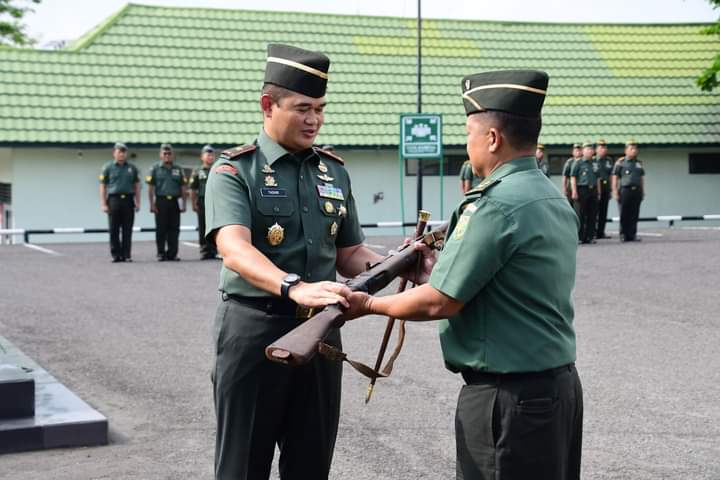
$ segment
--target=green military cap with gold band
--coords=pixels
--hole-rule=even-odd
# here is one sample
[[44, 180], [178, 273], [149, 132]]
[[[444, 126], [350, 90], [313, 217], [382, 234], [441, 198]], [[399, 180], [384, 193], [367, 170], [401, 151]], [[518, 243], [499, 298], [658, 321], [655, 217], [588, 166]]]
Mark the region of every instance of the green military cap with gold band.
[[538, 143], [536, 147], [536, 149], [543, 150], [544, 152], [545, 148], [544, 145], [540, 143]]
[[592, 141], [586, 140], [582, 145], [583, 148], [590, 147], [594, 147], [594, 143], [593, 145]]
[[578, 149], [582, 148], [582, 144], [580, 143], [574, 143], [573, 145], [573, 149]]
[[632, 138], [628, 139], [625, 145], [628, 146], [637, 146], [638, 144], [638, 143], [635, 138]]
[[601, 138], [597, 140], [596, 145], [599, 146], [605, 146], [607, 145], [606, 141], [602, 138]]
[[534, 118], [539, 117], [546, 95], [548, 83], [548, 76], [545, 72], [532, 70], [506, 70], [478, 73], [464, 77], [461, 84], [463, 101], [467, 116], [484, 111], [498, 111], [520, 116]]
[[324, 97], [326, 90], [330, 60], [326, 55], [283, 44], [269, 44], [265, 74], [264, 83], [274, 85], [314, 98]]

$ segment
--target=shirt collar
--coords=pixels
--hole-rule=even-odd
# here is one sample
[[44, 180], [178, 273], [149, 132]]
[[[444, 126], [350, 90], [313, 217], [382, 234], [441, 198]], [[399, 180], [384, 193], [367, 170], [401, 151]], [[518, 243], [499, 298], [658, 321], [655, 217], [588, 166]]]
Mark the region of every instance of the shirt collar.
[[277, 160], [282, 157], [289, 154], [287, 150], [276, 142], [262, 129], [257, 138], [257, 144], [265, 157], [268, 164], [271, 165]]
[[489, 183], [501, 179], [511, 174], [519, 172], [538, 168], [536, 160], [534, 156], [525, 156], [516, 158], [496, 168], [485, 180]]

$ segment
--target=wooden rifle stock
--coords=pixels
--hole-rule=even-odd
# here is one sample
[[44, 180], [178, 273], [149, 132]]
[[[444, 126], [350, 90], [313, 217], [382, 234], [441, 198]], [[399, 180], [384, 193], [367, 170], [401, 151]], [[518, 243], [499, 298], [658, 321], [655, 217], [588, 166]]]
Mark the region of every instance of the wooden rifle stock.
[[[312, 359], [317, 352], [319, 344], [326, 338], [332, 328], [339, 328], [345, 323], [341, 319], [343, 312], [339, 306], [331, 305], [325, 307], [318, 313], [265, 348], [265, 353], [267, 358], [272, 361], [296, 366], [305, 364]], [[400, 249], [397, 253], [388, 256], [364, 272], [345, 283], [353, 291], [361, 291], [371, 294], [378, 292], [389, 284], [398, 276], [411, 269], [416, 265], [419, 253], [409, 244]], [[436, 248], [442, 243], [448, 225], [447, 221], [435, 229], [417, 238], [416, 241], [422, 241], [432, 248]]]

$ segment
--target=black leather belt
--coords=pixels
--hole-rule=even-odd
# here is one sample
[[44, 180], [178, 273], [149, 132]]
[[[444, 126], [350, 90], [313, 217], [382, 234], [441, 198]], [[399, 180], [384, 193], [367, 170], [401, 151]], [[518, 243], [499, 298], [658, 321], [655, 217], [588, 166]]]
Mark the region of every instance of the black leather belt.
[[486, 372], [471, 370], [460, 371], [467, 385], [475, 384], [479, 384], [497, 382], [505, 380], [517, 380], [544, 377], [553, 377], [563, 373], [574, 370], [574, 362], [557, 368], [534, 372], [524, 372], [502, 373]]
[[157, 199], [162, 199], [172, 201], [172, 200], [176, 200], [180, 197], [176, 196], [170, 195], [159, 195], [158, 194]]
[[620, 187], [624, 189], [637, 190], [638, 188], [638, 186], [634, 185], [627, 185], [629, 186], [626, 186]]
[[232, 301], [256, 310], [262, 311], [271, 315], [280, 315], [289, 316], [304, 320], [308, 319], [315, 314], [316, 309], [299, 305], [293, 301], [280, 298], [268, 297], [246, 297], [222, 292], [222, 297], [223, 301]]
[[112, 197], [121, 199], [130, 198], [134, 197], [134, 194], [130, 193], [111, 193], [113, 194], [108, 194], [108, 197], [112, 198]]

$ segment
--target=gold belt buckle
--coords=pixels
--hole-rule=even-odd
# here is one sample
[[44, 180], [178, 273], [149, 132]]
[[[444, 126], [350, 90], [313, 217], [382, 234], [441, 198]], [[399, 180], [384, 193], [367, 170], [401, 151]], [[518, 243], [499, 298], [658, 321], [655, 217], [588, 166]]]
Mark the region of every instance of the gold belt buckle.
[[172, 200], [173, 197], [171, 195], [167, 195], [166, 198], [168, 200]]
[[302, 305], [298, 305], [296, 308], [296, 318], [306, 320], [312, 317], [315, 313], [315, 307], [309, 307]]
[[126, 197], [126, 195], [125, 194], [121, 194], [120, 197], [121, 199], [125, 199]]

